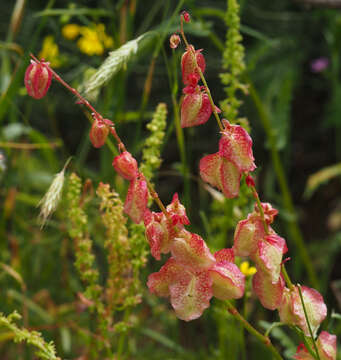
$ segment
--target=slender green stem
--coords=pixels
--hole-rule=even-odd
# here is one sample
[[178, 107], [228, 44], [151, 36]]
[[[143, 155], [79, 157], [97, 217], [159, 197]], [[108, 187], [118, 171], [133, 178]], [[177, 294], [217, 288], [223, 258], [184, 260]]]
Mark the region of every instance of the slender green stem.
[[259, 211], [263, 224], [264, 229], [266, 234], [269, 234], [269, 228], [267, 223], [265, 219], [264, 211], [262, 205], [257, 191], [255, 187], [253, 185], [251, 188], [253, 192], [253, 196], [255, 197]]
[[250, 324], [238, 311], [229, 301], [226, 301], [227, 307], [228, 307], [228, 311], [241, 323], [249, 333], [253, 335], [271, 351], [275, 359], [283, 360], [283, 359], [277, 350], [273, 345], [269, 337], [263, 335]]
[[[124, 350], [124, 346], [126, 338], [126, 332], [124, 332], [120, 334], [117, 347], [117, 360], [121, 360], [126, 356], [122, 357], [122, 355]], [[127, 321], [131, 313], [131, 308], [130, 310], [129, 308], [125, 310], [124, 315], [124, 321]]]
[[187, 206], [190, 201], [190, 196], [189, 175], [190, 171], [189, 170], [187, 160], [186, 152], [185, 139], [183, 130], [181, 126], [181, 120], [179, 116], [179, 105], [175, 96], [172, 93], [172, 99], [174, 118], [176, 133], [177, 140], [180, 153], [180, 157], [182, 165], [182, 168], [185, 180], [184, 183], [184, 188], [186, 203]]
[[288, 219], [290, 235], [295, 243], [296, 247], [308, 274], [309, 280], [313, 287], [319, 288], [319, 283], [302, 235], [297, 222], [295, 210], [288, 184], [286, 178], [284, 169], [276, 145], [276, 140], [274, 132], [271, 125], [271, 122], [267, 113], [256, 90], [250, 81], [248, 81], [249, 85], [249, 93], [258, 111], [259, 116], [269, 142], [271, 156], [275, 172], [281, 192], [284, 205], [287, 211], [290, 215], [289, 219]]
[[298, 284], [297, 286], [300, 298], [304, 312], [305, 317], [308, 327], [311, 338], [313, 343], [314, 349], [316, 353], [317, 360], [321, 360], [319, 354], [318, 350], [313, 334], [309, 320], [306, 309], [301, 289], [301, 286]]
[[[78, 97], [80, 103], [86, 106], [92, 113], [95, 117], [99, 119], [103, 119], [102, 115], [96, 111], [96, 109], [91, 105], [89, 101], [82, 96], [80, 94], [77, 90], [73, 88], [60, 77], [54, 70], [49, 67], [49, 65], [44, 65], [52, 72], [54, 79], [63, 85], [63, 86], [77, 97]], [[168, 219], [168, 213], [165, 207], [159, 198], [156, 192], [150, 182], [145, 178], [147, 183], [148, 189], [151, 195], [161, 210], [166, 216]], [[115, 139], [118, 147], [120, 151], [125, 151], [126, 149], [124, 144], [118, 135], [116, 131], [115, 127], [113, 123], [109, 124], [110, 132]], [[31, 54], [31, 56], [36, 62], [40, 62], [35, 56]]]
[[291, 281], [289, 276], [287, 272], [284, 264], [282, 264], [281, 269], [284, 279], [287, 285], [290, 290], [293, 290], [294, 286]]
[[280, 322], [275, 322], [271, 324], [271, 325], [266, 331], [264, 335], [267, 336], [269, 336], [270, 333], [274, 328], [282, 326], [286, 326], [287, 324]]
[[147, 182], [148, 189], [152, 197], [160, 209], [165, 215], [169, 220], [169, 215], [164, 205], [160, 199], [157, 193], [154, 189], [151, 183], [145, 178], [146, 184]]

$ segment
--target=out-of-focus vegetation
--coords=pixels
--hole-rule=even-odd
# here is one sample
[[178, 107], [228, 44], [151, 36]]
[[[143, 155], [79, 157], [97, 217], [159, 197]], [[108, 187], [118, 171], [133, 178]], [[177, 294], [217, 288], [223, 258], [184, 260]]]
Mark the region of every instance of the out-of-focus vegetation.
[[[293, 280], [317, 288], [322, 293], [330, 311], [327, 330], [341, 337], [340, 313], [341, 309], [341, 196], [340, 170], [341, 152], [341, 12], [323, 5], [314, 7], [291, 0], [241, 0], [240, 4], [242, 44], [245, 52], [245, 67], [235, 89], [225, 92], [226, 81], [218, 76], [229, 70], [228, 42], [226, 36], [230, 19], [226, 18], [227, 0], [105, 1], [16, 0], [0, 3], [0, 200], [0, 312], [7, 315], [17, 310], [23, 319], [0, 317], [0, 359], [35, 359], [34, 350], [50, 351], [45, 358], [53, 360], [54, 348], [48, 342], [53, 339], [59, 358], [67, 359], [270, 359], [271, 355], [253, 338], [245, 333], [220, 302], [215, 301], [200, 319], [187, 323], [177, 319], [167, 301], [150, 295], [145, 284], [148, 274], [161, 268], [149, 255], [143, 226], [132, 225], [122, 214], [122, 203], [128, 186], [114, 171], [111, 163], [116, 150], [110, 142], [98, 151], [89, 142], [90, 116], [83, 108], [75, 105], [75, 98], [54, 82], [46, 97], [38, 101], [28, 97], [22, 81], [31, 53], [43, 58], [75, 88], [83, 92], [101, 114], [115, 123], [117, 131], [129, 149], [143, 164], [164, 203], [169, 203], [177, 191], [191, 220], [191, 229], [202, 235], [212, 250], [232, 246], [234, 226], [251, 210], [252, 199], [245, 185], [239, 198], [232, 200], [222, 199], [209, 192], [198, 179], [198, 162], [203, 155], [217, 151], [217, 128], [213, 120], [200, 127], [181, 130], [178, 126], [179, 105], [181, 100], [180, 67], [181, 49], [171, 51], [167, 37], [179, 28], [178, 13], [186, 8], [193, 20], [186, 27], [188, 38], [198, 48], [202, 48], [207, 64], [206, 77], [214, 97], [230, 120], [238, 121], [251, 130], [257, 167], [256, 181], [262, 200], [272, 203], [280, 212], [275, 231], [287, 239], [291, 261], [287, 264]], [[70, 155], [72, 159], [65, 171], [65, 181], [61, 203], [42, 229], [39, 222], [37, 205]], [[235, 303], [256, 327], [263, 330], [279, 318], [277, 313], [264, 310], [248, 290], [246, 299]], [[290, 359], [300, 341], [289, 328], [276, 328], [271, 335], [284, 357]], [[233, 104], [237, 113], [226, 107], [230, 95], [241, 102]], [[35, 333], [17, 333], [21, 327], [42, 333], [46, 343]], [[13, 338], [33, 342], [34, 348], [13, 342]], [[158, 162], [160, 152], [163, 164]]]

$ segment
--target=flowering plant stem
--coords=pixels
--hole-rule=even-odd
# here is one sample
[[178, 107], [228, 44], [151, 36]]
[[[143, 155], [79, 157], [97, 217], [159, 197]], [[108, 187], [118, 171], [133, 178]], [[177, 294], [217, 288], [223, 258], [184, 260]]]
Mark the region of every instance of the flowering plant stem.
[[[229, 311], [245, 328], [248, 331], [252, 334], [259, 340], [268, 347], [268, 349], [272, 352], [276, 359], [283, 359], [277, 350], [271, 342], [270, 338], [262, 334], [253, 327], [238, 311], [229, 301], [226, 301], [227, 306]], [[205, 90], [208, 95], [212, 109], [212, 111], [217, 121], [219, 127], [222, 132], [224, 129], [222, 123], [219, 116], [204, 75], [200, 67], [197, 62], [195, 54], [195, 49], [189, 45], [183, 30], [183, 23], [184, 19], [182, 14], [181, 16], [181, 28], [180, 32], [185, 44], [187, 48], [191, 50], [192, 57], [197, 70], [203, 83], [205, 87]], [[257, 204], [263, 224], [264, 228], [266, 234], [269, 234], [269, 230], [268, 225], [265, 219], [263, 208], [257, 191], [255, 187], [251, 185], [252, 192]], [[286, 273], [285, 280], [287, 281], [289, 288], [292, 288], [293, 286], [287, 273], [283, 265], [282, 267]]]
[[[269, 338], [263, 335], [254, 328], [238, 311], [230, 302], [227, 302], [227, 306], [230, 313], [252, 334], [258, 338], [261, 342], [265, 344], [268, 348], [274, 355], [276, 359], [283, 359], [272, 344]], [[102, 115], [98, 113], [92, 105], [76, 90], [69, 85], [55, 72], [48, 65], [46, 65], [52, 73], [55, 80], [61, 83], [62, 85], [79, 99], [78, 103], [86, 106], [91, 112], [95, 118], [99, 119], [103, 119]], [[169, 221], [171, 221], [168, 213], [164, 205], [160, 199], [157, 193], [154, 189], [150, 182], [145, 178], [148, 188], [150, 194], [160, 209], [165, 215]], [[125, 146], [118, 135], [115, 128], [113, 123], [110, 127], [110, 131], [117, 143], [118, 149], [125, 152]], [[211, 105], [222, 131], [223, 129], [219, 116], [217, 112], [211, 95], [210, 96]], [[206, 87], [206, 91], [210, 92], [205, 79], [201, 71], [201, 76]], [[30, 55], [36, 62], [40, 62], [34, 55]], [[264, 212], [263, 217], [264, 219]]]
[[239, 321], [248, 332], [253, 335], [271, 351], [274, 356], [275, 359], [283, 360], [283, 359], [277, 350], [273, 345], [271, 342], [270, 338], [262, 334], [251, 325], [238, 311], [229, 301], [226, 301], [226, 303], [228, 310], [235, 319]]

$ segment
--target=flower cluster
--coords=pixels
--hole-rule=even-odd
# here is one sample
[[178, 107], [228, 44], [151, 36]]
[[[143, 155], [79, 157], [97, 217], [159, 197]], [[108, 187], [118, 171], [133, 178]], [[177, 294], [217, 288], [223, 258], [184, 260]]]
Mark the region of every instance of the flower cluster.
[[[306, 336], [310, 336], [307, 322], [297, 286], [290, 288], [285, 287], [285, 282], [281, 273], [282, 257], [288, 250], [284, 239], [279, 236], [270, 226], [278, 212], [270, 204], [262, 203], [262, 209], [263, 219], [260, 211], [256, 205], [254, 212], [248, 215], [247, 219], [239, 221], [235, 231], [233, 248], [235, 255], [242, 257], [249, 257], [256, 265], [257, 271], [253, 278], [253, 289], [255, 293], [264, 307], [271, 310], [278, 309], [279, 315], [282, 322], [300, 327]], [[320, 324], [325, 318], [327, 313], [327, 309], [322, 297], [316, 290], [303, 286], [302, 285], [301, 290], [309, 321], [313, 334], [315, 334]]]
[[[282, 322], [298, 326], [306, 336], [315, 336], [320, 324], [326, 317], [327, 309], [322, 297], [316, 290], [304, 286], [300, 287], [289, 284], [287, 289], [282, 271], [283, 255], [288, 251], [285, 239], [278, 235], [270, 226], [278, 212], [270, 204], [258, 202], [254, 210], [246, 219], [239, 222], [235, 231], [233, 248], [221, 250], [225, 253], [230, 253], [231, 257], [220, 262], [216, 253], [214, 257], [216, 261], [210, 264], [207, 257], [202, 263], [193, 261], [185, 262], [191, 257], [186, 255], [179, 260], [176, 249], [179, 235], [182, 236], [181, 244], [185, 242], [187, 247], [194, 235], [189, 237], [180, 230], [172, 242], [168, 238], [167, 252], [171, 252], [172, 256], [161, 269], [159, 273], [153, 274], [149, 277], [148, 285], [151, 290], [161, 296], [170, 296], [171, 302], [179, 317], [188, 320], [188, 307], [193, 309], [191, 318], [196, 318], [208, 305], [209, 298], [213, 295], [222, 299], [232, 298], [228, 283], [220, 282], [222, 286], [218, 292], [216, 282], [221, 272], [214, 273], [212, 269], [222, 267], [226, 270], [227, 263], [234, 268], [234, 256], [249, 257], [254, 263], [257, 269], [252, 282], [253, 290], [264, 307], [273, 310], [278, 309], [280, 318]], [[223, 119], [218, 152], [203, 157], [200, 162], [200, 175], [204, 181], [217, 188], [229, 199], [238, 196], [241, 177], [245, 175], [247, 185], [253, 188], [257, 198], [254, 181], [249, 173], [256, 169], [252, 149], [252, 139], [243, 127], [234, 125]], [[181, 61], [182, 73], [182, 81], [186, 86], [183, 91], [185, 95], [181, 109], [181, 127], [196, 126], [205, 123], [213, 112], [219, 112], [210, 98], [208, 89], [197, 85], [206, 68], [205, 60], [200, 50], [195, 50], [192, 45], [188, 45]], [[323, 354], [327, 354], [327, 359], [335, 359], [335, 338], [324, 331], [317, 341]], [[244, 281], [237, 272], [230, 272], [230, 279], [240, 284]], [[296, 359], [311, 359], [305, 356], [306, 349], [302, 347], [297, 353]], [[235, 299], [243, 295], [242, 287], [239, 287]], [[229, 293], [226, 298], [219, 292], [223, 289]], [[208, 254], [202, 246], [202, 253]], [[179, 272], [186, 275], [179, 278]]]
[[202, 312], [210, 305], [209, 301], [214, 296], [222, 300], [237, 299], [243, 296], [245, 279], [239, 269], [234, 263], [234, 257], [231, 249], [224, 249], [217, 252], [212, 256], [204, 241], [199, 235], [184, 231], [179, 238], [174, 239], [171, 251], [173, 255], [159, 271], [150, 275], [148, 281], [148, 286], [150, 291], [160, 296], [170, 296], [171, 303], [176, 313], [179, 318], [187, 321], [195, 319], [201, 316]]
[[266, 203], [261, 203], [262, 209], [266, 223], [265, 225], [257, 205], [254, 212], [248, 215], [247, 219], [239, 221], [235, 231], [233, 248], [236, 255], [243, 257], [249, 257], [256, 264], [257, 272], [253, 279], [253, 286], [254, 290], [264, 307], [273, 310], [279, 306], [284, 286], [284, 281], [280, 275], [282, 259], [282, 255], [287, 251], [285, 240], [276, 234], [270, 226], [277, 214], [277, 210], [273, 209], [271, 205]]
[[148, 192], [146, 182], [142, 174], [138, 172], [137, 162], [129, 152], [125, 151], [113, 159], [113, 167], [121, 176], [130, 181], [130, 184], [125, 202], [124, 209], [134, 222], [139, 223], [143, 218], [146, 229], [146, 236], [151, 249], [151, 253], [157, 260], [161, 260], [161, 254], [171, 253], [171, 257], [159, 271], [150, 275], [148, 281], [150, 291], [160, 296], [170, 296], [172, 305], [178, 317], [187, 321], [198, 318], [209, 305], [210, 299], [214, 296], [222, 300], [242, 298], [244, 292], [245, 276], [234, 263], [233, 249], [224, 249], [212, 254], [205, 242], [199, 235], [189, 232], [185, 228], [189, 223], [185, 208], [180, 202], [177, 194], [174, 194], [172, 202], [166, 207], [165, 212], [152, 212], [147, 208]]
[[[210, 299], [214, 296], [220, 300], [238, 299], [244, 295], [245, 276], [235, 263], [235, 256], [250, 258], [257, 268], [246, 276], [253, 275], [252, 284], [253, 290], [264, 307], [271, 310], [277, 309], [282, 322], [298, 327], [307, 338], [306, 345], [315, 338], [320, 325], [327, 315], [327, 308], [320, 293], [314, 289], [304, 286], [292, 285], [283, 265], [283, 255], [288, 251], [285, 239], [278, 235], [271, 226], [278, 212], [269, 203], [261, 203], [250, 173], [256, 168], [252, 148], [252, 139], [242, 126], [231, 124], [225, 119], [218, 123], [221, 129], [218, 152], [202, 157], [200, 163], [200, 175], [204, 181], [217, 188], [228, 198], [238, 197], [241, 178], [245, 176], [246, 184], [250, 186], [257, 201], [253, 212], [237, 224], [232, 248], [219, 250], [213, 255], [201, 235], [190, 232], [185, 227], [190, 224], [185, 210], [176, 193], [167, 208], [161, 202], [144, 175], [139, 171], [136, 159], [128, 152], [116, 133], [113, 123], [107, 119], [103, 119], [97, 112], [93, 112], [94, 121], [90, 131], [90, 139], [94, 147], [102, 147], [110, 133], [114, 136], [118, 144], [119, 155], [115, 157], [112, 164], [117, 173], [130, 182], [124, 206], [124, 212], [137, 224], [143, 221], [152, 256], [157, 260], [161, 260], [161, 255], [170, 253], [170, 257], [159, 271], [150, 275], [147, 284], [151, 292], [159, 296], [169, 297], [178, 318], [188, 321], [198, 318], [210, 304]], [[202, 52], [189, 45], [182, 31], [186, 49], [182, 57], [181, 64], [185, 95], [181, 107], [181, 127], [196, 126], [205, 123], [213, 112], [219, 120], [219, 110], [215, 107], [208, 88], [198, 85], [201, 78], [206, 85], [203, 76], [206, 65]], [[45, 95], [53, 77], [79, 97], [79, 102], [94, 111], [90, 104], [74, 90], [70, 88], [49, 68], [49, 64], [43, 61], [32, 61], [25, 74], [25, 84], [29, 95], [39, 99]], [[315, 342], [321, 359], [336, 360], [336, 337], [323, 330]], [[300, 345], [295, 356], [297, 360], [312, 359], [310, 351], [304, 345]], [[149, 193], [159, 205], [161, 212], [150, 211], [147, 206]], [[179, 39], [172, 35], [171, 47], [175, 48], [179, 43]], [[191, 20], [187, 13], [182, 13], [182, 19], [187, 22]], [[73, 36], [77, 36], [77, 28], [72, 28]]]
[[72, 23], [65, 25], [62, 29], [62, 34], [66, 39], [71, 40], [75, 40], [79, 36], [80, 36], [77, 42], [80, 51], [90, 56], [97, 55], [103, 55], [105, 48], [111, 48], [113, 45], [113, 41], [112, 37], [108, 36], [105, 30], [105, 25], [101, 23], [99, 24], [93, 24], [89, 27], [81, 26]]

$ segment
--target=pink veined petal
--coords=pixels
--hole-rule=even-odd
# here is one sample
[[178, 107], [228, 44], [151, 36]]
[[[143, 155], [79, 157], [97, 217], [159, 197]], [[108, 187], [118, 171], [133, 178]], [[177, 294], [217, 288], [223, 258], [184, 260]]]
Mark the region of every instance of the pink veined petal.
[[192, 267], [196, 269], [208, 269], [216, 261], [214, 257], [211, 253], [205, 242], [199, 235], [183, 230], [176, 236], [172, 242], [171, 246], [171, 250], [172, 256], [180, 263]]
[[24, 81], [28, 94], [36, 99], [39, 99], [45, 96], [48, 90], [52, 80], [52, 74], [51, 70], [47, 67], [48, 63], [41, 62], [37, 63], [35, 61], [31, 61], [31, 63], [28, 67], [25, 73]]
[[195, 91], [197, 92], [186, 94], [183, 101], [181, 105], [181, 126], [182, 128], [194, 126], [199, 125], [198, 123], [197, 125], [197, 118], [203, 102], [203, 93], [199, 91]]
[[282, 301], [282, 298], [285, 284], [282, 276], [280, 276], [277, 283], [273, 284], [270, 277], [267, 274], [260, 270], [259, 269], [255, 275], [254, 275], [252, 280], [253, 290], [258, 297], [261, 303], [264, 307], [268, 309], [273, 310], [277, 309], [280, 305]]
[[[197, 82], [199, 81], [200, 77], [195, 65], [194, 56], [191, 52], [195, 49], [194, 48], [191, 44], [189, 49], [187, 49], [185, 53], [182, 56], [181, 62], [182, 72], [182, 78], [183, 82], [185, 85], [189, 85], [193, 84], [193, 77], [195, 76]], [[201, 53], [201, 50], [196, 50], [195, 53], [196, 60], [198, 65], [202, 72], [203, 74], [206, 66], [204, 57]]]
[[233, 198], [238, 196], [240, 183], [241, 174], [237, 167], [231, 162], [222, 157], [222, 162], [220, 168], [220, 188], [224, 194], [228, 198]]
[[[311, 336], [307, 325], [303, 308], [297, 287], [295, 286], [291, 292], [289, 289], [285, 288], [283, 295], [282, 302], [279, 308], [278, 308], [281, 321], [285, 323], [296, 325], [300, 327], [306, 336]], [[305, 286], [301, 286], [302, 295], [311, 328], [314, 336], [319, 326], [325, 318], [327, 314], [327, 308], [320, 293], [313, 289]]]
[[147, 285], [151, 293], [161, 296], [166, 297], [170, 295], [169, 289], [169, 285], [175, 282], [175, 283], [179, 281], [179, 277], [184, 271], [184, 267], [176, 262], [174, 258], [170, 258], [161, 268], [159, 272], [153, 273], [149, 275]]
[[317, 340], [317, 345], [320, 354], [321, 360], [336, 360], [337, 350], [337, 337], [325, 331], [322, 331], [319, 336]]
[[239, 169], [240, 172], [246, 172], [253, 171], [256, 167], [254, 163], [254, 159], [252, 149], [252, 140], [248, 133], [247, 133], [245, 129], [238, 125], [231, 125], [227, 120], [223, 120], [223, 122], [225, 129], [222, 133], [222, 136], [219, 142], [219, 153], [228, 160], [233, 162]]
[[248, 219], [239, 221], [237, 225], [234, 235], [234, 243], [233, 248], [235, 255], [240, 256], [248, 256], [256, 251], [258, 239], [257, 240], [255, 236], [256, 232], [256, 225]]
[[215, 153], [206, 156], [201, 159], [200, 162], [199, 169], [200, 167], [200, 175], [203, 181], [204, 181], [215, 187], [220, 188], [220, 181], [219, 179], [220, 167], [222, 160], [221, 155], [220, 157], [219, 153]]
[[178, 317], [183, 320], [190, 321], [200, 317], [205, 309], [209, 307], [212, 295], [212, 281], [207, 272], [205, 271], [195, 274], [189, 271], [184, 268], [177, 282], [170, 284], [169, 288], [171, 299], [171, 303]]
[[268, 235], [265, 237], [265, 241], [266, 241], [277, 248], [283, 254], [285, 254], [288, 250], [285, 239], [281, 237], [275, 233]]
[[257, 245], [257, 251], [250, 256], [255, 262], [258, 268], [264, 272], [269, 275], [273, 284], [277, 283], [280, 275], [282, 259], [284, 249], [286, 249], [285, 240], [274, 233], [273, 235], [267, 235], [264, 241], [259, 241]]
[[217, 298], [222, 300], [237, 299], [243, 296], [244, 292], [245, 284], [245, 277], [234, 263], [229, 262], [225, 260], [213, 265], [209, 270], [209, 273], [213, 282], [212, 286], [213, 294]]
[[209, 99], [208, 95], [200, 90], [199, 85], [195, 88], [191, 86], [187, 86], [184, 90], [186, 94], [184, 99], [181, 105], [181, 125], [184, 129], [186, 127], [197, 126], [207, 122], [212, 113], [212, 108]]
[[234, 261], [234, 252], [232, 248], [225, 248], [227, 249], [222, 249], [218, 251], [214, 254], [214, 256], [217, 262], [225, 261], [233, 263]]
[[124, 206], [124, 212], [131, 217], [132, 221], [138, 224], [144, 219], [144, 215], [147, 208], [148, 198], [148, 191], [146, 181], [140, 178], [136, 178], [130, 182]]
[[27, 90], [29, 96], [34, 97], [33, 82], [32, 84], [33, 79], [32, 72], [36, 70], [32, 70], [34, 66], [37, 63], [31, 63], [27, 68], [25, 74], [24, 80], [25, 86]]
[[[301, 286], [301, 291], [308, 317], [309, 321], [313, 334], [315, 334], [318, 329], [320, 324], [325, 318], [327, 314], [327, 308], [324, 302], [323, 298], [319, 292], [314, 289], [305, 286]], [[303, 308], [299, 294], [296, 287], [293, 297], [293, 313], [297, 316], [298, 320], [297, 325], [302, 329], [306, 336], [310, 336], [309, 330], [306, 321]]]
[[212, 107], [207, 94], [203, 92], [202, 97], [202, 104], [198, 113], [197, 116], [195, 123], [195, 126], [203, 124], [207, 122], [210, 117], [212, 113]]
[[33, 85], [33, 89], [36, 96], [36, 98], [42, 98], [46, 93], [48, 88], [47, 85], [49, 81], [49, 72], [43, 65], [39, 64], [38, 63], [37, 68], [37, 69], [34, 75]]
[[91, 142], [94, 147], [98, 148], [102, 147], [105, 143], [108, 135], [109, 133], [109, 129], [107, 125], [102, 121], [99, 121], [95, 119], [92, 125], [89, 133], [89, 137]]
[[138, 173], [138, 167], [136, 159], [129, 153], [129, 152], [125, 151], [119, 155], [115, 157], [112, 164], [116, 171], [124, 178], [130, 181], [137, 177]]
[[283, 293], [282, 300], [280, 305], [278, 308], [279, 315], [281, 322], [288, 324], [295, 325], [297, 325], [299, 320], [298, 316], [293, 312], [293, 291], [285, 287]]

